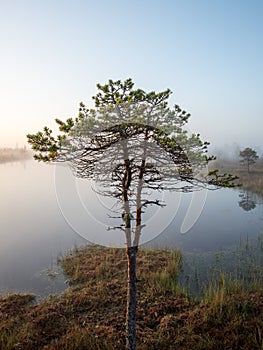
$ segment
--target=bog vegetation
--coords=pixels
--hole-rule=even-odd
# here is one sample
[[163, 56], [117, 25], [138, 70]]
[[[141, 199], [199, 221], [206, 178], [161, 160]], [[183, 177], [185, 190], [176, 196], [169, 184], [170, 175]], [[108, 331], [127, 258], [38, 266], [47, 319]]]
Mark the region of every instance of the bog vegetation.
[[[52, 296], [36, 305], [33, 295], [9, 295], [0, 298], [0, 348], [7, 350], [21, 349], [26, 350], [38, 349], [47, 350], [85, 350], [89, 349], [98, 350], [125, 349], [126, 265], [126, 256], [125, 249], [103, 248], [95, 246], [76, 249], [61, 261], [70, 286], [61, 296]], [[183, 350], [200, 349], [263, 349], [263, 296], [262, 281], [254, 281], [250, 288], [243, 286], [242, 281], [232, 280], [225, 274], [221, 274], [216, 283], [211, 284], [202, 298], [198, 300], [188, 297], [185, 289], [180, 286], [178, 279], [182, 258], [181, 252], [175, 251], [156, 251], [141, 250], [138, 254], [138, 290], [137, 325], [138, 342], [137, 346], [138, 350], [155, 349], [179, 349]]]
[[239, 180], [242, 185], [242, 188], [253, 192], [263, 197], [263, 159], [259, 159], [253, 165], [248, 173], [246, 166], [245, 168], [239, 161], [228, 161], [221, 159], [215, 161], [211, 166], [215, 167], [219, 167], [222, 172], [231, 172], [236, 174], [239, 176]]

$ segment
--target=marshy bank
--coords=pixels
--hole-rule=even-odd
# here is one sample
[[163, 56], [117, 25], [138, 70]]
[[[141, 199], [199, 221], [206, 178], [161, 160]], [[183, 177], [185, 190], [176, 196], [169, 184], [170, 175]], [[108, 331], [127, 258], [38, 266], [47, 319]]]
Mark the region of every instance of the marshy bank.
[[257, 160], [256, 163], [251, 166], [250, 172], [248, 172], [245, 166], [238, 161], [229, 161], [220, 159], [210, 164], [211, 168], [219, 168], [222, 173], [227, 172], [231, 173], [239, 176], [239, 181], [242, 185], [243, 189], [254, 192], [254, 193], [260, 195], [263, 199], [263, 160], [261, 159]]
[[[126, 298], [126, 255], [124, 249], [102, 248], [95, 246], [87, 246], [75, 250], [60, 261], [65, 273], [68, 277], [69, 288], [60, 296], [52, 296], [37, 304], [32, 295], [8, 295], [0, 298], [0, 348], [5, 350], [18, 349], [27, 350], [37, 349], [50, 350], [123, 349], [125, 345], [125, 320]], [[179, 276], [182, 265], [182, 255], [179, 251], [151, 250], [138, 250], [138, 293], [137, 316], [138, 350], [157, 349], [262, 349], [263, 343], [263, 293], [262, 284], [253, 282], [249, 288], [244, 286], [241, 280], [231, 281], [227, 274], [221, 273], [217, 283], [212, 283], [203, 297], [199, 300], [189, 297], [186, 289], [180, 284]]]

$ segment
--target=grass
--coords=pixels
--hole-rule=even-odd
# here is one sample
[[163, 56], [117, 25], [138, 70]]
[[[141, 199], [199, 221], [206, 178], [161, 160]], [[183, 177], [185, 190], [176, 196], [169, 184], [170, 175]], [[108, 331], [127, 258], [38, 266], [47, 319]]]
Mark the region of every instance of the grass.
[[242, 185], [243, 189], [251, 191], [263, 197], [263, 159], [258, 159], [255, 164], [251, 165], [250, 173], [247, 171], [246, 166], [242, 165], [240, 162], [236, 161], [217, 160], [210, 165], [211, 168], [219, 168], [221, 173], [231, 173], [235, 175], [239, 176], [239, 181]]
[[[32, 295], [8, 295], [0, 298], [0, 349], [7, 350], [19, 349], [24, 350], [79, 350], [86, 349], [99, 350], [124, 349], [125, 339], [126, 277], [126, 261], [125, 250], [92, 246], [75, 250], [61, 261], [70, 286], [61, 296], [52, 296], [37, 304]], [[137, 322], [138, 350], [155, 349], [179, 349], [183, 350], [220, 349], [262, 349], [263, 345], [262, 333], [263, 325], [263, 288], [246, 290], [242, 285], [242, 281], [236, 281], [234, 285], [223, 272], [216, 283], [211, 283], [202, 299], [198, 301], [186, 296], [178, 281], [182, 259], [181, 252], [140, 250], [138, 254], [138, 291]]]
[[180, 274], [180, 283], [184, 288], [188, 295], [199, 300], [205, 297], [208, 289], [217, 290], [220, 280], [222, 274], [227, 280], [231, 282], [232, 286], [236, 285], [236, 291], [239, 292], [238, 287], [245, 289], [243, 290], [251, 291], [260, 289], [263, 285], [263, 232], [255, 238], [251, 239], [244, 239], [240, 241], [238, 245], [220, 251], [199, 253], [185, 253], [182, 260], [182, 270]]

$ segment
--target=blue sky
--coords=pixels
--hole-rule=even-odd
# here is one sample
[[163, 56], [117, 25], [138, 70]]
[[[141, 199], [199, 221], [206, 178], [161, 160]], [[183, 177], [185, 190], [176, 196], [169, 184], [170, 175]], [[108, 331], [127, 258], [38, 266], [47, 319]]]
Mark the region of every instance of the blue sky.
[[45, 125], [53, 127], [55, 118], [77, 117], [79, 101], [92, 106], [91, 98], [96, 92], [96, 83], [105, 83], [109, 79], [123, 79], [131, 77], [139, 89], [160, 91], [169, 87], [173, 92], [170, 102], [172, 106], [175, 102], [191, 113], [190, 128], [192, 132], [199, 132], [204, 140], [210, 141], [213, 146], [237, 143], [242, 147], [262, 147], [263, 119], [263, 1], [259, 0], [190, 0], [136, 1], [114, 0], [110, 1], [50, 0], [41, 1], [17, 0], [0, 0], [0, 114], [1, 118], [0, 139], [0, 147], [7, 146], [15, 147], [16, 143], [22, 146], [26, 143], [26, 134], [38, 131]]

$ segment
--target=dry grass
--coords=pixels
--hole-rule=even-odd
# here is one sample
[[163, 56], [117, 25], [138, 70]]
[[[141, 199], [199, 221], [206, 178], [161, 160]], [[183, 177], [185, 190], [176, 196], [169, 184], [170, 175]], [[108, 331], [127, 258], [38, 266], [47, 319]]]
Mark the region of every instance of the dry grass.
[[263, 160], [258, 160], [255, 164], [251, 166], [250, 172], [247, 171], [246, 167], [241, 164], [240, 162], [236, 161], [228, 161], [220, 160], [212, 163], [210, 166], [211, 169], [217, 168], [223, 173], [231, 173], [239, 176], [239, 181], [242, 185], [243, 189], [251, 191], [263, 197]]
[[[125, 339], [126, 273], [126, 259], [125, 250], [93, 247], [86, 247], [75, 251], [61, 262], [69, 278], [70, 288], [59, 297], [52, 297], [38, 304], [32, 303], [33, 297], [29, 295], [12, 295], [0, 298], [0, 349], [41, 350], [99, 350], [124, 349]], [[224, 282], [202, 302], [195, 302], [184, 296], [180, 290], [177, 281], [181, 258], [181, 254], [177, 252], [157, 251], [138, 251], [138, 294], [137, 317], [138, 350], [155, 349], [179, 349], [183, 350], [200, 349], [262, 349], [263, 307], [263, 290], [251, 293], [228, 291]]]

